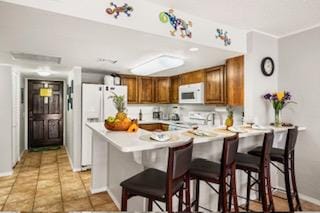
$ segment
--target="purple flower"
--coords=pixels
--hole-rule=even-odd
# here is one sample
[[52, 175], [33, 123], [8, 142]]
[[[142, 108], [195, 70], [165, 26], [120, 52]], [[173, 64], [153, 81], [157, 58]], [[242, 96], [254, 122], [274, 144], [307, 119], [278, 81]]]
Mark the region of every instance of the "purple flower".
[[285, 92], [285, 94], [284, 99], [287, 100], [291, 100], [291, 96], [292, 97], [290, 93], [289, 92]]
[[269, 93], [268, 93], [264, 95], [264, 99], [269, 100], [270, 100], [270, 99], [272, 95]]

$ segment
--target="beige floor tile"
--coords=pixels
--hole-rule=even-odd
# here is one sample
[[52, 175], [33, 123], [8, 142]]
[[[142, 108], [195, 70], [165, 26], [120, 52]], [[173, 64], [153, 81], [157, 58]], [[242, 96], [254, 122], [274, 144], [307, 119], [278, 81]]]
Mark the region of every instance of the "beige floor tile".
[[61, 195], [61, 186], [59, 185], [55, 185], [57, 186], [50, 187], [39, 189], [37, 190], [36, 194], [36, 198], [39, 197], [43, 196], [47, 196], [59, 194]]
[[0, 181], [0, 188], [3, 187], [10, 187], [14, 184], [15, 180], [16, 179], [10, 179], [8, 180]]
[[7, 200], [7, 203], [18, 202], [25, 200], [27, 200], [34, 199], [35, 193], [35, 191], [27, 191], [23, 192], [20, 192], [9, 194], [9, 196]]
[[110, 196], [106, 193], [97, 193], [99, 194], [94, 194], [89, 197], [91, 201], [91, 202], [94, 207], [97, 206], [108, 203], [113, 203], [113, 202]]
[[119, 210], [115, 204], [113, 203], [105, 203], [107, 204], [98, 205], [100, 206], [95, 206], [94, 209], [96, 211], [109, 211], [107, 212], [114, 211], [119, 211]]
[[63, 212], [63, 206], [62, 202], [57, 203], [44, 206], [40, 206], [36, 207], [33, 208], [33, 212]]
[[18, 184], [14, 184], [13, 188], [12, 186], [12, 191], [11, 193], [23, 192], [27, 191], [31, 191], [35, 192], [37, 185], [37, 183], [35, 182], [30, 182], [32, 183]]
[[41, 189], [55, 186], [60, 185], [60, 181], [57, 179], [51, 179], [49, 180], [44, 180], [38, 181], [37, 189]]
[[0, 203], [1, 205], [5, 203], [8, 197], [8, 195], [1, 195], [0, 198]]
[[71, 211], [92, 211], [93, 209], [90, 203], [88, 198], [84, 198], [80, 199], [71, 201], [64, 202], [64, 209], [66, 212]]
[[58, 179], [59, 179], [59, 173], [57, 172], [54, 172], [50, 173], [44, 173], [46, 174], [40, 173], [39, 177], [39, 181], [43, 180]]
[[34, 206], [36, 208], [43, 206], [46, 206], [61, 202], [62, 202], [61, 194], [54, 194], [50, 195], [40, 196], [38, 198], [38, 195], [35, 199]]
[[86, 198], [87, 196], [86, 190], [84, 189], [80, 189], [78, 190], [62, 190], [62, 197], [64, 202], [68, 201], [75, 200], [82, 198]]
[[3, 211], [17, 211], [30, 212], [32, 211], [33, 203], [33, 199], [28, 199], [30, 200], [26, 200], [17, 202], [6, 203], [3, 209]]
[[7, 195], [9, 194], [12, 188], [13, 187], [2, 187], [4, 188], [0, 188], [0, 196]]
[[29, 177], [17, 177], [16, 182], [15, 180], [15, 184], [22, 184], [33, 183], [37, 183], [38, 179], [38, 176], [33, 176]]
[[77, 182], [71, 182], [67, 183], [62, 183], [62, 190], [66, 191], [67, 190], [79, 190], [84, 189], [84, 187], [82, 183], [80, 182], [81, 183]]

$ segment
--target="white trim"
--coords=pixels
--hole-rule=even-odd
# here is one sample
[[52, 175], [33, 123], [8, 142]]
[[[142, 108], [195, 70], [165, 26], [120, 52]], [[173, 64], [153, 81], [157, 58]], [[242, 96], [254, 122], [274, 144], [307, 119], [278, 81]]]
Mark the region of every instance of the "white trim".
[[108, 190], [108, 188], [106, 187], [101, 187], [103, 188], [98, 188], [94, 189], [90, 188], [90, 192], [93, 194], [95, 194], [103, 192], [107, 192]]
[[[305, 201], [318, 205], [320, 205], [320, 200], [309, 196], [304, 194], [299, 193], [299, 198]], [[279, 189], [285, 191], [285, 189], [281, 187], [276, 187]]]
[[273, 34], [258, 30], [254, 29], [252, 29], [247, 32], [249, 33], [250, 32], [254, 32], [268, 36], [273, 38], [277, 39], [281, 38], [281, 36], [277, 36]]
[[316, 28], [320, 27], [320, 23], [315, 25], [314, 25], [310, 27], [305, 28], [298, 30], [294, 31], [290, 33], [284, 34], [286, 35], [279, 36], [280, 39], [283, 38], [287, 37], [301, 33], [312, 30]]
[[108, 195], [110, 196], [114, 203], [118, 208], [119, 209], [121, 209], [121, 206], [119, 202], [117, 200], [115, 195], [114, 197], [114, 195], [111, 190], [110, 190], [107, 188]]
[[69, 161], [70, 164], [73, 172], [80, 172], [83, 170], [80, 168], [75, 168], [73, 165], [73, 163], [70, 155], [68, 149], [66, 145], [65, 148]]
[[26, 149], [22, 151], [19, 156], [19, 161], [20, 161], [26, 150]]
[[13, 171], [12, 170], [8, 172], [4, 172], [0, 173], [0, 177], [10, 176], [13, 175]]

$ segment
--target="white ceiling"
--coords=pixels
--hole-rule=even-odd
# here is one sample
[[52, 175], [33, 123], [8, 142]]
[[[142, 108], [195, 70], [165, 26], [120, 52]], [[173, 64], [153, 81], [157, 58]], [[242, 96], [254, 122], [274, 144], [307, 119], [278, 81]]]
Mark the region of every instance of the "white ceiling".
[[276, 37], [280, 37], [319, 25], [320, 25], [320, 0], [200, 0], [150, 0], [150, 1], [172, 8], [186, 12], [204, 18], [208, 19], [214, 22], [225, 24], [240, 28], [246, 30], [255, 30], [270, 34]]
[[[180, 41], [175, 39], [156, 36], [122, 28], [107, 25], [76, 18], [56, 14], [21, 6], [5, 3], [0, 1], [0, 63], [10, 63], [19, 65], [25, 68], [36, 69], [43, 64], [15, 61], [10, 56], [9, 52], [21, 52], [51, 56], [62, 57], [62, 65], [56, 66], [50, 65], [51, 69], [63, 72], [70, 70], [74, 66], [79, 66], [93, 70], [104, 70], [124, 73], [128, 73], [129, 69], [152, 58], [161, 54], [167, 54], [180, 57], [185, 60], [185, 65], [179, 68], [159, 73], [158, 75], [171, 75], [201, 68], [223, 64], [226, 58], [236, 55], [236, 53], [192, 44], [191, 42]], [[116, 64], [104, 63], [98, 63], [96, 58], [105, 58], [119, 61]], [[189, 52], [190, 47], [197, 47], [201, 50], [198, 52]]]

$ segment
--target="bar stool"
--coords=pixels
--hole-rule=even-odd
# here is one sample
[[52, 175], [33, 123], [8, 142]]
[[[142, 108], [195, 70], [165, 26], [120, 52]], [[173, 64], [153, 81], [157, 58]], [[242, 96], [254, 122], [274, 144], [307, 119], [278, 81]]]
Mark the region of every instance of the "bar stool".
[[[289, 208], [290, 211], [292, 212], [297, 210], [302, 211], [302, 209], [297, 188], [295, 175], [294, 156], [295, 150], [295, 146], [297, 139], [298, 131], [298, 127], [288, 130], [285, 146], [285, 149], [272, 148], [270, 153], [271, 163], [273, 165], [281, 172], [284, 174], [285, 180], [286, 191]], [[261, 151], [261, 147], [258, 147], [248, 152], [250, 154], [258, 156], [261, 156], [262, 152]], [[272, 161], [283, 164], [284, 166], [284, 170], [280, 168], [274, 163]], [[294, 206], [293, 199], [297, 200], [296, 201], [296, 206]], [[291, 192], [291, 188], [293, 189], [293, 193]]]
[[[206, 182], [209, 186], [212, 189], [219, 194], [218, 209], [219, 212], [222, 206], [222, 212], [231, 212], [231, 201], [233, 198], [234, 212], [239, 212], [238, 206], [236, 190], [236, 186], [235, 175], [236, 167], [235, 156], [237, 151], [239, 139], [238, 134], [237, 135], [230, 137], [224, 139], [222, 155], [221, 164], [204, 159], [199, 158], [192, 161], [190, 171], [190, 178], [196, 180], [196, 197], [191, 206], [195, 206], [195, 211], [199, 211], [199, 202], [200, 184], [200, 180]], [[219, 191], [214, 188], [210, 183], [219, 184]], [[229, 206], [227, 201], [229, 194]]]
[[[192, 159], [193, 139], [190, 139], [187, 143], [181, 146], [169, 148], [169, 152], [167, 172], [166, 173], [159, 170], [150, 168], [124, 181], [120, 184], [122, 187], [122, 200], [121, 211], [127, 211], [127, 200], [134, 196], [140, 196], [148, 198], [148, 211], [152, 211], [153, 201], [162, 210], [160, 206], [156, 201], [165, 202], [166, 204], [166, 211], [172, 213], [172, 197], [179, 192], [179, 211], [182, 211], [183, 195], [183, 190], [185, 189], [186, 206], [186, 210], [190, 212], [190, 181], [189, 170]], [[186, 187], [184, 188], [184, 183]]]
[[[264, 136], [264, 140], [260, 157], [255, 156], [250, 154], [238, 153], [236, 155], [236, 168], [245, 172], [248, 174], [247, 188], [246, 203], [246, 211], [249, 212], [250, 194], [251, 189], [255, 184], [259, 184], [259, 191], [261, 194], [263, 211], [266, 212], [270, 212], [270, 211], [274, 212], [274, 207], [272, 193], [272, 189], [270, 177], [270, 150], [271, 152], [274, 136], [273, 130], [271, 133], [266, 133]], [[252, 173], [258, 173], [259, 178], [257, 179], [252, 176]], [[251, 180], [252, 178], [254, 181], [251, 185]], [[267, 203], [269, 199], [269, 204]]]

